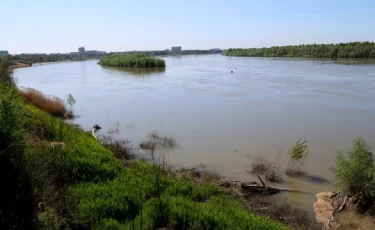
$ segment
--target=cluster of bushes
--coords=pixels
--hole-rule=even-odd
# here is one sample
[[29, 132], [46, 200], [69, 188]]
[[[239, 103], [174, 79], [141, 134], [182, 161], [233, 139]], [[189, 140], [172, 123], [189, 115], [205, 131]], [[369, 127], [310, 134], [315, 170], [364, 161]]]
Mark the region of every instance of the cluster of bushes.
[[[14, 86], [0, 82], [0, 175], [3, 200], [0, 204], [0, 229], [155, 229], [159, 228], [184, 229], [287, 229], [280, 224], [263, 217], [259, 217], [244, 209], [235, 199], [228, 197], [218, 188], [209, 184], [200, 184], [171, 176], [161, 166], [137, 160], [130, 160], [126, 168], [122, 160], [127, 157], [127, 152], [117, 150], [124, 145], [116, 144], [115, 154], [106, 148], [89, 133], [75, 127], [22, 100]], [[172, 145], [166, 140], [158, 143], [161, 147]], [[0, 76], [4, 80], [10, 76]], [[164, 140], [159, 138], [154, 135], [157, 140]]]
[[126, 67], [132, 67], [141, 68], [148, 67], [146, 68], [155, 67], [165, 67], [165, 61], [161, 59], [151, 56], [144, 54], [120, 54], [122, 55], [117, 55], [105, 56], [100, 59], [99, 64], [105, 66]]
[[375, 42], [353, 42], [351, 43], [327, 44], [313, 44], [309, 45], [287, 46], [278, 46], [267, 48], [260, 48], [238, 49], [229, 49], [224, 52], [225, 55], [230, 56], [239, 56], [262, 57], [300, 57], [323, 58], [375, 58]]

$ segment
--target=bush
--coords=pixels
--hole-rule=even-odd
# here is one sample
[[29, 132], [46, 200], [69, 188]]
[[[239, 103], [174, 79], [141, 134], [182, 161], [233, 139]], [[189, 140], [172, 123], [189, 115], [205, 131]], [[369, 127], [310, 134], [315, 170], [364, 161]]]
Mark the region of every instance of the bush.
[[64, 118], [70, 118], [72, 117], [72, 113], [67, 109], [63, 101], [63, 100], [60, 99], [56, 97], [47, 96], [35, 89], [30, 88], [26, 88], [26, 89], [19, 90], [20, 95], [24, 98], [24, 100], [33, 105], [49, 113], [54, 116]]
[[375, 197], [375, 173], [374, 156], [367, 142], [361, 137], [359, 137], [353, 141], [353, 144], [351, 148], [347, 153], [347, 158], [341, 151], [337, 153], [335, 163], [331, 169], [334, 174], [335, 178], [336, 185], [340, 192], [346, 195], [361, 195], [369, 198], [371, 197]]
[[271, 162], [269, 162], [265, 159], [261, 157], [257, 157], [252, 165], [252, 167], [251, 171], [247, 171], [250, 173], [256, 175], [264, 175], [267, 180], [274, 182], [278, 182], [282, 181], [282, 178], [279, 172], [279, 168], [276, 165]]
[[9, 85], [13, 86], [14, 84], [14, 80], [11, 75], [11, 71], [9, 70], [8, 65], [6, 58], [2, 57], [0, 59], [0, 80], [1, 84], [8, 85], [9, 87]]
[[309, 151], [307, 149], [307, 140], [303, 141], [300, 139], [299, 139], [292, 148], [289, 152], [290, 159], [286, 172], [287, 175], [292, 176], [300, 174], [301, 172], [299, 167], [303, 164], [305, 159], [309, 153]]

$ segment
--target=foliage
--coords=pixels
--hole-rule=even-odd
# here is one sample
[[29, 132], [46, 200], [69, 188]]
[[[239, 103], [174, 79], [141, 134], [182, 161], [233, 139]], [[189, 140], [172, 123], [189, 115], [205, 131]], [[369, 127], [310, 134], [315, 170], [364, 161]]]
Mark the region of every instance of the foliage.
[[300, 173], [299, 167], [302, 165], [309, 152], [307, 149], [307, 140], [303, 141], [300, 139], [299, 139], [292, 148], [289, 152], [290, 160], [286, 173], [287, 174], [291, 176], [295, 175]]
[[[280, 225], [271, 224], [269, 220], [259, 217], [254, 216], [243, 209], [238, 209], [239, 204], [233, 199], [222, 196], [213, 197], [212, 199], [205, 203], [194, 202], [181, 196], [176, 196], [172, 197], [163, 197], [167, 202], [167, 207], [168, 229], [240, 229], [287, 229]], [[155, 229], [158, 216], [156, 200], [151, 199], [150, 201], [145, 204], [143, 214], [143, 222], [141, 226], [141, 217], [140, 215], [135, 218], [135, 223], [130, 223], [127, 225], [130, 229], [133, 225], [137, 229]]]
[[375, 42], [352, 42], [350, 43], [328, 44], [312, 44], [308, 45], [286, 46], [276, 46], [268, 48], [261, 48], [239, 49], [230, 49], [226, 50], [224, 54], [228, 56], [239, 56], [262, 57], [300, 57], [323, 58], [375, 58]]
[[48, 209], [44, 211], [39, 213], [37, 216], [38, 224], [38, 229], [53, 230], [59, 230], [60, 228], [60, 223], [58, 217], [56, 213], [53, 209]]
[[67, 101], [70, 107], [72, 108], [76, 102], [76, 100], [73, 96], [72, 94], [69, 94], [67, 98]]
[[11, 75], [11, 71], [9, 70], [8, 65], [7, 59], [3, 58], [5, 57], [0, 57], [0, 80], [1, 84], [10, 86], [14, 85], [14, 80]]
[[[1, 199], [0, 206], [0, 229], [32, 229], [34, 214], [32, 206], [33, 199], [31, 193], [31, 187], [29, 179], [24, 167], [24, 161], [23, 154], [25, 146], [22, 115], [16, 99], [16, 91], [6, 83], [0, 81], [0, 182]], [[11, 78], [11, 76], [5, 76], [5, 80]]]
[[303, 159], [307, 156], [309, 152], [307, 149], [307, 140], [303, 141], [300, 139], [299, 139], [292, 148], [289, 152], [290, 158], [293, 161], [298, 161]]
[[144, 54], [123, 54], [121, 55], [117, 55], [105, 56], [100, 59], [99, 64], [105, 66], [127, 67], [145, 67], [149, 68], [160, 67], [165, 67], [165, 63], [164, 60], [157, 58]]
[[353, 144], [351, 148], [347, 153], [346, 157], [341, 151], [337, 153], [335, 163], [333, 168], [331, 169], [335, 176], [335, 181], [338, 188], [340, 192], [346, 195], [358, 195], [360, 194], [366, 197], [375, 197], [375, 171], [374, 156], [367, 142], [361, 137], [359, 137], [353, 141]]

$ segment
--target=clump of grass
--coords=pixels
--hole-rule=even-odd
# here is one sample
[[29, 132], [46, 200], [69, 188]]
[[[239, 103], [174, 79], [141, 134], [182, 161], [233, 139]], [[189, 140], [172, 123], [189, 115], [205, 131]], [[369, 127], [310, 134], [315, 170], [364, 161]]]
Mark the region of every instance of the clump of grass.
[[67, 119], [73, 118], [73, 113], [65, 107], [64, 101], [59, 98], [51, 96], [45, 95], [41, 92], [35, 89], [31, 88], [25, 88], [19, 90], [19, 94], [24, 98], [24, 100], [33, 105], [45, 111], [54, 116], [62, 118], [69, 118]]

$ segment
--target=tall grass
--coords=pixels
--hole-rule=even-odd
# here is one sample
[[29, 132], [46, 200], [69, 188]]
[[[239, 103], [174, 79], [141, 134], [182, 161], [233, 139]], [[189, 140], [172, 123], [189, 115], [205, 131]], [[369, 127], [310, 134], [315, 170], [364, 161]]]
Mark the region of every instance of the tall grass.
[[159, 58], [143, 54], [120, 54], [122, 55], [117, 55], [105, 56], [100, 59], [99, 64], [105, 66], [126, 67], [134, 67], [139, 68], [143, 67], [148, 68], [161, 67], [165, 67], [165, 61]]
[[44, 95], [43, 93], [35, 89], [31, 88], [26, 88], [18, 90], [20, 94], [24, 99], [24, 100], [33, 105], [49, 113], [54, 116], [64, 118], [71, 118], [72, 114], [66, 107], [63, 100], [59, 98], [51, 96]]

